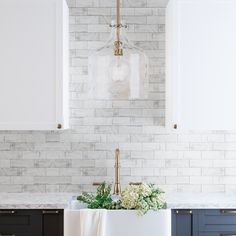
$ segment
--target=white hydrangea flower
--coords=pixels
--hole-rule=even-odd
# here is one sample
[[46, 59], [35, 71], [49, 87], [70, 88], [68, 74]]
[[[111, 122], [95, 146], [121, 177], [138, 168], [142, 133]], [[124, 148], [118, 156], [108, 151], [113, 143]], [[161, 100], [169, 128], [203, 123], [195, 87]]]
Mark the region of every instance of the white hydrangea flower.
[[164, 199], [162, 195], [163, 192], [152, 184], [148, 184], [144, 183], [140, 185], [130, 185], [126, 187], [121, 196], [121, 207], [125, 209], [134, 209], [138, 210], [141, 215], [145, 214], [148, 210], [157, 210], [161, 209], [165, 207], [165, 203]]

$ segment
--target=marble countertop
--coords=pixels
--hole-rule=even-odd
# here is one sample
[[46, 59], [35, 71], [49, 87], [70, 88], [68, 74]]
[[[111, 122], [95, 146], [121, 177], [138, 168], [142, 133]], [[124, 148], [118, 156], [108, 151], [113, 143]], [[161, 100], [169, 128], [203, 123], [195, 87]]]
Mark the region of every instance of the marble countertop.
[[236, 209], [236, 193], [167, 193], [166, 196], [167, 207], [171, 209]]
[[[68, 204], [70, 197], [76, 194], [70, 193], [0, 193], [0, 209], [63, 209], [68, 208]], [[229, 194], [217, 193], [167, 193], [166, 196], [167, 207], [170, 209], [226, 209], [236, 209], [236, 193]]]
[[0, 196], [0, 209], [64, 209], [68, 207], [68, 204], [69, 200], [73, 194], [67, 193], [1, 193]]

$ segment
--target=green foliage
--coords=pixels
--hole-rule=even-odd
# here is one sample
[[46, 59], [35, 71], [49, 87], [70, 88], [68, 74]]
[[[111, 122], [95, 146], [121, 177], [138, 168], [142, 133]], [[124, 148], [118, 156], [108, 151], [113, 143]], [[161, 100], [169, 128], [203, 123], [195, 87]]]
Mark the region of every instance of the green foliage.
[[88, 193], [84, 193], [81, 195], [77, 197], [77, 200], [87, 204], [89, 209], [114, 209], [114, 204], [112, 199], [111, 190], [111, 186], [104, 182], [97, 188], [97, 192], [96, 195]]
[[166, 204], [163, 196], [164, 192], [153, 184], [148, 184], [144, 183], [140, 185], [128, 185], [121, 194], [121, 198], [117, 201], [113, 201], [111, 191], [111, 186], [103, 182], [97, 189], [97, 194], [84, 193], [76, 198], [78, 200], [86, 204], [88, 208], [93, 209], [120, 209], [137, 210], [139, 215], [144, 215], [150, 210], [157, 211], [166, 208]]

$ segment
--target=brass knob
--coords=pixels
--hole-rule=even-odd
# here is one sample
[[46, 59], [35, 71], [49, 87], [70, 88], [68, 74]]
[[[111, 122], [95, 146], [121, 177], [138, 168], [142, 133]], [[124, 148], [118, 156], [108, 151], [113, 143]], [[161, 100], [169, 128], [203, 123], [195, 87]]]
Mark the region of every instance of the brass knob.
[[62, 124], [58, 124], [57, 129], [62, 129]]
[[174, 124], [173, 128], [176, 129], [178, 128], [178, 125], [176, 124]]

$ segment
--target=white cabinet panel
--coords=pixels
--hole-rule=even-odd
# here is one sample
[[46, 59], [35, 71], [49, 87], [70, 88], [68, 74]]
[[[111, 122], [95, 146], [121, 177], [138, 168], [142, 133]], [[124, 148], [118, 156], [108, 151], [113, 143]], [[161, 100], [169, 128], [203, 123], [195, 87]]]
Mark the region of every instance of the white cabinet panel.
[[63, 0], [1, 0], [0, 3], [0, 130], [51, 130], [58, 129], [58, 125], [61, 124], [62, 128], [68, 128], [68, 62], [68, 8], [66, 4]]
[[195, 130], [236, 130], [236, 35], [236, 0], [171, 0], [167, 8], [167, 122], [168, 126], [178, 125], [178, 129]]

